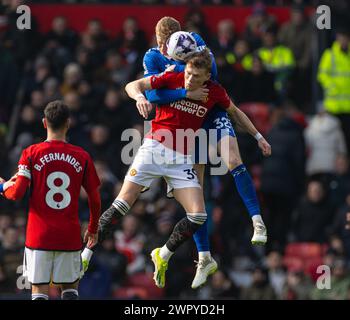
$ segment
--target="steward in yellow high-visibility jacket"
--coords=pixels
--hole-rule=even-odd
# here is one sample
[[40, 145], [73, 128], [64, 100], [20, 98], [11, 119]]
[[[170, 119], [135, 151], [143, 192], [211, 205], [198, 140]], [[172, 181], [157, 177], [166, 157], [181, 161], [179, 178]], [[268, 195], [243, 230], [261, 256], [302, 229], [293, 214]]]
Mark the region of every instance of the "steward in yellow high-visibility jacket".
[[350, 151], [350, 31], [347, 27], [343, 29], [338, 29], [336, 33], [336, 39], [331, 48], [325, 50], [320, 61], [318, 71], [318, 79], [323, 89], [323, 106], [328, 112], [334, 115], [340, 120], [345, 137], [348, 151]]
[[292, 52], [289, 48], [282, 45], [277, 45], [272, 48], [263, 47], [258, 50], [258, 54], [262, 61], [266, 69], [267, 70], [276, 74], [275, 79], [275, 88], [277, 91], [281, 91], [284, 85], [292, 70], [295, 66], [294, 56]]
[[324, 106], [327, 111], [335, 115], [340, 114], [350, 114], [350, 54], [349, 37], [344, 34], [337, 33], [337, 37], [331, 48], [325, 50], [322, 56], [319, 64], [317, 77], [323, 89], [324, 99]]
[[228, 64], [233, 65], [236, 63], [241, 63], [242, 66], [244, 70], [250, 70], [252, 69], [253, 61], [253, 56], [250, 54], [249, 53], [247, 54], [243, 57], [241, 59], [237, 57], [234, 53], [235, 52], [228, 52], [225, 57]]
[[281, 96], [285, 96], [286, 92], [286, 88], [287, 82], [294, 69], [295, 65], [295, 61], [294, 56], [291, 49], [283, 45], [277, 44], [277, 30], [274, 26], [266, 30], [263, 35], [263, 47], [257, 50], [257, 54], [261, 59], [266, 69], [267, 70], [275, 74], [275, 90], [277, 90]]

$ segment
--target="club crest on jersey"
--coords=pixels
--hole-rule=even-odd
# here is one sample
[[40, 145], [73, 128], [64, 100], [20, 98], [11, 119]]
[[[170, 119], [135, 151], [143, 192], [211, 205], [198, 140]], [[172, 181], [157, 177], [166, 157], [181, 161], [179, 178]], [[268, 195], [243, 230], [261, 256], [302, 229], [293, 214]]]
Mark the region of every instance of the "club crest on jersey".
[[137, 174], [137, 170], [136, 169], [132, 169], [129, 171], [129, 175], [131, 176], [135, 176]]

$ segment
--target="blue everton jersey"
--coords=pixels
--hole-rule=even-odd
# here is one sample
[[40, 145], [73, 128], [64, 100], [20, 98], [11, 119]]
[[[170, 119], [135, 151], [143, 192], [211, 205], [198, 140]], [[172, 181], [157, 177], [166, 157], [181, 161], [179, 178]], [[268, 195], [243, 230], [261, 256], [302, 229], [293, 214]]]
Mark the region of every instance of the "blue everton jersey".
[[[175, 72], [180, 72], [184, 71], [185, 66], [184, 62], [175, 60], [170, 58], [168, 58], [162, 55], [158, 48], [150, 48], [146, 53], [143, 60], [144, 74], [146, 77], [154, 74], [158, 74], [164, 72], [169, 66], [176, 65]], [[196, 41], [198, 50], [203, 50], [206, 46], [205, 42], [198, 34], [191, 32], [191, 34]], [[217, 75], [217, 69], [214, 56], [210, 51], [212, 59], [212, 64], [211, 79], [216, 81]]]

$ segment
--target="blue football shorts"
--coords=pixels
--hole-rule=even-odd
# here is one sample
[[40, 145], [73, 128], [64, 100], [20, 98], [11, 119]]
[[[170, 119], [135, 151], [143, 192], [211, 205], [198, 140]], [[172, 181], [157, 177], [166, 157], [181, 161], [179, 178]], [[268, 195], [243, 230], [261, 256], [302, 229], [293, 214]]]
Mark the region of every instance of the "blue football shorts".
[[[218, 143], [223, 137], [228, 136], [236, 137], [232, 124], [226, 111], [219, 107], [214, 107], [209, 113], [206, 118], [202, 128], [206, 130], [207, 136], [207, 144], [212, 143]], [[208, 163], [207, 148], [201, 148], [200, 141], [196, 138], [195, 145], [195, 153], [193, 157], [195, 163]], [[203, 156], [203, 150], [207, 152]]]

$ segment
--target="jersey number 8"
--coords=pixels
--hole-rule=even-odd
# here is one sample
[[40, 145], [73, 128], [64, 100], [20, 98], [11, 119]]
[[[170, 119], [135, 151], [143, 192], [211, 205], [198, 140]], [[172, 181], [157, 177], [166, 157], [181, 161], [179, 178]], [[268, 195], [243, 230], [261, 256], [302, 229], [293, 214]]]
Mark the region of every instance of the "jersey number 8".
[[[48, 175], [47, 180], [47, 186], [50, 188], [46, 195], [46, 203], [49, 207], [53, 209], [60, 210], [64, 209], [69, 206], [71, 200], [71, 196], [67, 189], [70, 184], [70, 179], [68, 175], [63, 172], [57, 171]], [[57, 194], [61, 194], [62, 200], [60, 201], [56, 201], [53, 196]], [[54, 182], [57, 178], [63, 182], [60, 186], [56, 186]]]

